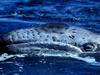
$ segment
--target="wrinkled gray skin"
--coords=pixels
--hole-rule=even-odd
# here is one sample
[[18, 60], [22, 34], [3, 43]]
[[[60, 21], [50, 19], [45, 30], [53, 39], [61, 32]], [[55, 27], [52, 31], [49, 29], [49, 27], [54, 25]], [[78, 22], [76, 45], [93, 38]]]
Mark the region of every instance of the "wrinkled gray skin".
[[7, 43], [6, 46], [6, 50], [7, 50], [17, 53], [33, 55], [37, 55], [48, 54], [52, 53], [56, 55], [57, 54], [61, 53], [64, 54], [66, 52], [74, 53], [91, 52], [97, 52], [99, 51], [100, 39], [100, 35], [96, 34], [93, 33], [87, 30], [77, 27], [71, 26], [72, 27], [68, 26], [53, 24], [49, 24], [51, 25], [45, 25], [37, 27], [35, 27], [27, 29], [21, 29], [13, 31], [7, 34], [3, 37], [3, 40]]

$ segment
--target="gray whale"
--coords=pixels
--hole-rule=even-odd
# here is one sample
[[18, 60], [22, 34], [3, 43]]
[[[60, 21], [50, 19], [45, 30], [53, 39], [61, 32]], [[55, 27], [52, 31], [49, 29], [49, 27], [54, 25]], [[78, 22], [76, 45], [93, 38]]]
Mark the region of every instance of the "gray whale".
[[5, 47], [7, 51], [11, 51], [15, 53], [21, 54], [36, 55], [40, 56], [44, 54], [55, 54], [53, 55], [62, 54], [62, 55], [66, 53], [66, 52], [75, 53], [92, 52], [99, 52], [100, 46], [100, 35], [98, 34], [96, 34], [85, 29], [79, 27], [71, 26], [66, 26], [62, 24], [52, 23], [50, 23], [50, 24], [38, 26], [38, 27], [29, 28], [25, 29], [21, 29], [13, 31], [12, 31], [8, 33], [3, 36], [3, 40], [6, 44]]

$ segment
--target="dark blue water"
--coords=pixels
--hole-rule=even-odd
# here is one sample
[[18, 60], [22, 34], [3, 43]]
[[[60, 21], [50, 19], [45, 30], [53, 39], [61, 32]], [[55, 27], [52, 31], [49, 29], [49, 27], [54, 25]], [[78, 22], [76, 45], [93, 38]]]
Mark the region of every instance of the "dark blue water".
[[[0, 36], [1, 36], [10, 31], [23, 28], [29, 28], [35, 26], [37, 26], [48, 23], [63, 23], [67, 25], [77, 26], [85, 28], [91, 31], [96, 33], [100, 33], [100, 1], [98, 0], [0, 0]], [[0, 62], [0, 75], [100, 75], [100, 66], [92, 65], [83, 61], [77, 60], [78, 59], [66, 58], [44, 58], [30, 57], [26, 57], [24, 58], [14, 58], [10, 60], [2, 62]], [[97, 60], [100, 61], [100, 59]]]
[[0, 68], [2, 65], [2, 69], [0, 71], [1, 74], [8, 75], [18, 74], [19, 75], [100, 75], [100, 66], [94, 66], [89, 64], [82, 61], [76, 60], [77, 59], [67, 58], [68, 59], [64, 58], [40, 58], [36, 57], [32, 58], [32, 57], [30, 58], [28, 57], [23, 59], [19, 58], [18, 58], [4, 62], [1, 62], [0, 64]]

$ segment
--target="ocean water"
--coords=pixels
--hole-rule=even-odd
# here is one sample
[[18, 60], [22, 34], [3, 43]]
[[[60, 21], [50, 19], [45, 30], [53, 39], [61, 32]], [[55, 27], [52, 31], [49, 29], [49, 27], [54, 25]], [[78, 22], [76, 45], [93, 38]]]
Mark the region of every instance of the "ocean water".
[[[24, 28], [30, 28], [35, 26], [39, 26], [43, 24], [52, 23], [63, 23], [67, 25], [74, 26], [82, 27], [91, 31], [95, 33], [100, 33], [100, 1], [98, 0], [0, 0], [0, 37], [1, 37], [8, 32], [9, 32], [13, 30]], [[91, 56], [93, 57], [86, 56], [88, 57], [80, 57], [76, 55], [70, 55], [70, 54], [66, 56], [60, 55], [60, 57], [28, 57], [24, 55], [15, 55], [1, 54], [0, 57], [0, 75], [100, 75], [100, 59], [99, 54], [95, 54]]]

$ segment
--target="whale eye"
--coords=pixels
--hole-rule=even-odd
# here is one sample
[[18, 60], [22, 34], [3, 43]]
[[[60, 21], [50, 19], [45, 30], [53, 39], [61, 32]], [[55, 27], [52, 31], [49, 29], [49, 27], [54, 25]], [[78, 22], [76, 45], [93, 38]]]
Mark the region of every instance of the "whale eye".
[[83, 46], [84, 51], [95, 51], [97, 47], [97, 45], [93, 43], [85, 43]]

